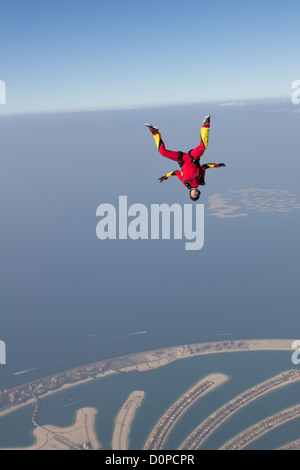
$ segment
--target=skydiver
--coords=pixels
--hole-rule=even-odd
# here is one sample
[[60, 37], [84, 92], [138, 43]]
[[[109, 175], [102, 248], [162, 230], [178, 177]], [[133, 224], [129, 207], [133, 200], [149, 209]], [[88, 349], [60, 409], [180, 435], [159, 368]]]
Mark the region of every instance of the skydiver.
[[205, 173], [207, 168], [217, 168], [227, 166], [223, 163], [208, 163], [200, 166], [200, 159], [203, 155], [207, 147], [210, 127], [210, 116], [206, 116], [201, 127], [200, 138], [200, 143], [196, 148], [192, 149], [186, 153], [179, 151], [171, 151], [166, 149], [160, 133], [158, 127], [145, 123], [154, 137], [157, 148], [160, 154], [165, 157], [179, 163], [181, 170], [173, 171], [159, 178], [159, 181], [162, 182], [173, 176], [177, 176], [182, 183], [189, 189], [190, 198], [194, 201], [198, 200], [201, 193], [197, 186], [205, 185]]

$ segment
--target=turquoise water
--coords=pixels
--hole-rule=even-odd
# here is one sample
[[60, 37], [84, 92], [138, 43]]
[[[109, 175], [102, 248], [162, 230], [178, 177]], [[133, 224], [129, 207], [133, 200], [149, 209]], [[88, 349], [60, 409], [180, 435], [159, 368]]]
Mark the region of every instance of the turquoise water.
[[[150, 371], [123, 373], [110, 376], [58, 392], [42, 399], [37, 421], [40, 425], [50, 424], [60, 426], [69, 426], [74, 422], [77, 409], [84, 407], [97, 407], [96, 429], [100, 442], [105, 449], [110, 449], [115, 417], [124, 402], [132, 391], [137, 389], [146, 391], [145, 398], [137, 412], [131, 428], [130, 449], [142, 449], [148, 435], [160, 417], [178, 397], [204, 376], [214, 372], [220, 372], [229, 375], [229, 381], [197, 402], [192, 408], [188, 410], [173, 430], [166, 443], [165, 449], [176, 449], [188, 434], [204, 419], [212, 412], [243, 391], [256, 384], [285, 370], [294, 368], [289, 352], [267, 351], [218, 354], [181, 360], [164, 367]], [[300, 395], [300, 383], [268, 394], [238, 412], [227, 421], [205, 442], [203, 449], [217, 449], [229, 439], [247, 427], [280, 410], [298, 403]], [[35, 406], [30, 405], [0, 419], [0, 447], [17, 447], [31, 445], [34, 441], [32, 434], [33, 428], [30, 420]], [[300, 438], [299, 419], [274, 430], [254, 443], [248, 448], [272, 449], [280, 446], [291, 440]]]

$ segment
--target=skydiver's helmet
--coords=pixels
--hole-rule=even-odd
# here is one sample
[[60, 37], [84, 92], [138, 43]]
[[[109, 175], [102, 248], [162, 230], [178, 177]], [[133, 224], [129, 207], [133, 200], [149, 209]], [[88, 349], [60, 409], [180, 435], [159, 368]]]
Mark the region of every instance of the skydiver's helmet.
[[[195, 202], [199, 199], [201, 194], [200, 190], [199, 190], [196, 188], [191, 188], [189, 192], [191, 200]], [[192, 191], [196, 191], [195, 190], [199, 193], [195, 196], [192, 196], [191, 193]]]

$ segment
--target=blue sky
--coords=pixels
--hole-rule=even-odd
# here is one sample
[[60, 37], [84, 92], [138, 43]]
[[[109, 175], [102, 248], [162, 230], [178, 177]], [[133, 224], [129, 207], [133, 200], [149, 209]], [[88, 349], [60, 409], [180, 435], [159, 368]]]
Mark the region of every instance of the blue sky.
[[225, 101], [267, 98], [291, 97], [291, 83], [300, 78], [298, 54], [300, 5], [298, 1], [288, 0], [283, 3], [276, 0], [257, 1], [213, 0], [205, 2], [199, 0], [147, 2], [132, 0], [51, 0], [11, 0], [1, 2], [1, 27], [0, 36], [1, 48], [0, 79], [6, 83], [6, 105], [0, 105], [0, 114], [29, 112], [137, 107], [213, 101]]

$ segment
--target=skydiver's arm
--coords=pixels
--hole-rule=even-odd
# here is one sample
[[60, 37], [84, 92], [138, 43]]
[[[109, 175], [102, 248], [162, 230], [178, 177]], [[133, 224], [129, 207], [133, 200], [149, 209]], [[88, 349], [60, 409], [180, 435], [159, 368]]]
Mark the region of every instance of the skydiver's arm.
[[176, 175], [176, 171], [172, 171], [174, 172], [171, 172], [159, 178], [159, 182], [165, 181], [166, 180], [170, 178], [171, 177]]
[[217, 163], [208, 163], [201, 166], [204, 167], [206, 169], [211, 168], [216, 168], [223, 167], [227, 166], [223, 163], [215, 164]]
[[176, 171], [173, 171], [165, 175], [167, 179], [168, 178], [169, 178], [176, 175]]

